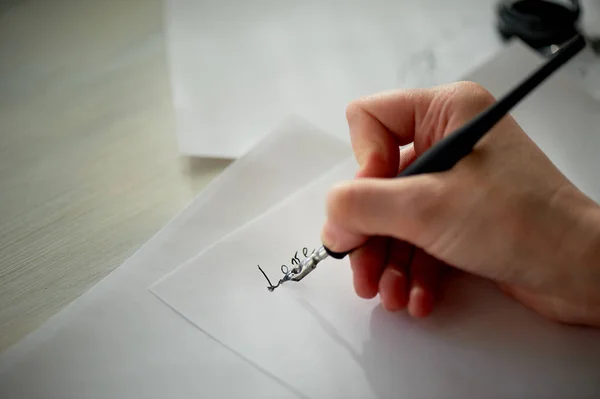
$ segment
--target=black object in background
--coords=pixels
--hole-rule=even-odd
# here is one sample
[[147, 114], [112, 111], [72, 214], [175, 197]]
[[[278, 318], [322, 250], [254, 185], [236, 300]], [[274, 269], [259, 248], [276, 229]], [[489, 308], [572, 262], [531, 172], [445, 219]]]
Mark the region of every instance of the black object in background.
[[552, 54], [551, 46], [560, 46], [579, 33], [578, 24], [582, 10], [578, 0], [573, 0], [560, 2], [545, 0], [518, 0], [514, 1], [502, 0], [497, 4], [497, 28], [502, 37], [506, 40], [516, 36], [525, 43], [540, 52], [548, 55]]

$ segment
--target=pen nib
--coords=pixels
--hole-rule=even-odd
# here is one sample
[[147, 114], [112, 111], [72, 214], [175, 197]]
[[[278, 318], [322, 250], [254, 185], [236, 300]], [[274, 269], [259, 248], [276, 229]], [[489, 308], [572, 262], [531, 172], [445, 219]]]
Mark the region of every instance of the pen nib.
[[267, 288], [271, 293], [273, 291], [282, 284], [287, 281], [299, 282], [300, 281], [316, 268], [317, 264], [328, 256], [327, 252], [324, 247], [320, 247], [318, 250], [314, 250], [309, 254], [307, 248], [303, 248], [302, 253], [305, 258], [301, 262], [298, 256], [298, 252], [297, 251], [291, 261], [292, 264], [297, 266], [290, 270], [287, 265], [282, 265], [280, 269], [283, 274], [283, 278], [278, 281], [277, 285], [273, 285], [263, 269], [259, 265], [258, 268], [265, 278], [269, 285]]

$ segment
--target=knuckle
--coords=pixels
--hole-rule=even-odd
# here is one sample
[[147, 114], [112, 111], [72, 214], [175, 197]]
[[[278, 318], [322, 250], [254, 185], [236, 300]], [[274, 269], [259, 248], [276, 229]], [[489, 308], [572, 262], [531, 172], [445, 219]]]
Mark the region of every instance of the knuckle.
[[405, 230], [408, 237], [414, 244], [423, 248], [431, 248], [448, 226], [452, 213], [452, 194], [449, 186], [436, 177], [428, 177], [422, 179], [418, 187], [412, 190], [411, 197], [406, 200], [411, 202], [407, 207], [411, 217], [406, 218]]
[[417, 218], [422, 224], [426, 225], [438, 219], [448, 204], [450, 196], [450, 187], [441, 179], [433, 177], [423, 178], [420, 185], [413, 193], [414, 198], [410, 199], [413, 205], [413, 209]]
[[389, 212], [382, 212], [389, 207], [385, 205], [389, 202], [389, 196], [382, 195], [382, 191], [366, 180], [354, 180], [353, 182], [341, 183], [336, 186], [329, 192], [327, 205], [328, 211], [328, 219], [340, 226], [342, 226], [354, 231], [369, 232], [374, 228], [382, 225], [380, 218], [384, 217], [388, 219], [390, 218]]
[[493, 104], [496, 100], [492, 93], [482, 85], [478, 83], [470, 81], [462, 81], [457, 83], [457, 85], [459, 92], [464, 93], [465, 97], [469, 99], [473, 104], [481, 106], [482, 108], [486, 108]]
[[353, 210], [356, 206], [356, 202], [358, 197], [355, 185], [347, 183], [337, 183], [328, 193], [326, 202], [326, 206], [328, 217], [332, 222], [339, 224], [345, 222], [353, 214]]
[[362, 111], [362, 107], [360, 101], [361, 100], [354, 100], [347, 104], [345, 111], [345, 114], [346, 118], [349, 123], [355, 119], [357, 115], [359, 115]]

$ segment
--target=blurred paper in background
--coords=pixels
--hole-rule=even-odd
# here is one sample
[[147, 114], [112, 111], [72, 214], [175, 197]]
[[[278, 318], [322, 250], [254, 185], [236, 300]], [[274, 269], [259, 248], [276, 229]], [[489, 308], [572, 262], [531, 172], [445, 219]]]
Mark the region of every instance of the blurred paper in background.
[[297, 114], [342, 139], [348, 140], [345, 107], [352, 99], [379, 91], [402, 87], [430, 85], [438, 82], [453, 80], [496, 52], [502, 46], [493, 29], [493, 0], [464, 0], [459, 3], [428, 0], [416, 2], [402, 1], [268, 1], [262, 0], [247, 2], [237, 1], [201, 2], [193, 0], [169, 0], [166, 9], [168, 46], [174, 104], [177, 116], [179, 148], [182, 154], [215, 157], [238, 157], [250, 149], [265, 133], [271, 131], [287, 114]]
[[[185, 155], [234, 158], [246, 153], [266, 132], [272, 131], [286, 115], [297, 114], [344, 140], [348, 140], [345, 110], [346, 104], [357, 97], [395, 88], [422, 87], [455, 81], [500, 50], [504, 45], [496, 32], [495, 0], [465, 0], [446, 2], [437, 0], [409, 1], [314, 1], [264, 0], [207, 2], [191, 0], [167, 0], [166, 5], [166, 28], [174, 108], [176, 113], [179, 149]], [[564, 69], [593, 94], [600, 94], [600, 58], [587, 49]], [[583, 1], [585, 26], [592, 26], [600, 5]]]

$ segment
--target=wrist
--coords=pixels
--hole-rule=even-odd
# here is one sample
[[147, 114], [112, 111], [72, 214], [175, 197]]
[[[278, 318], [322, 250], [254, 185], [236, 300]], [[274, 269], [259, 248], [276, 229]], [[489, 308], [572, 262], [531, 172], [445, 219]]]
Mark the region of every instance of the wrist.
[[587, 238], [584, 243], [585, 246], [581, 248], [581, 262], [584, 269], [588, 271], [589, 276], [595, 284], [594, 291], [600, 293], [600, 205], [591, 202], [584, 213], [582, 222], [586, 231]]
[[600, 326], [600, 206], [578, 190], [572, 189], [565, 197], [566, 211], [574, 217], [572, 226], [566, 240], [568, 249], [562, 258], [564, 277], [563, 282], [567, 301], [571, 302], [578, 307], [581, 314], [580, 320], [585, 324]]

